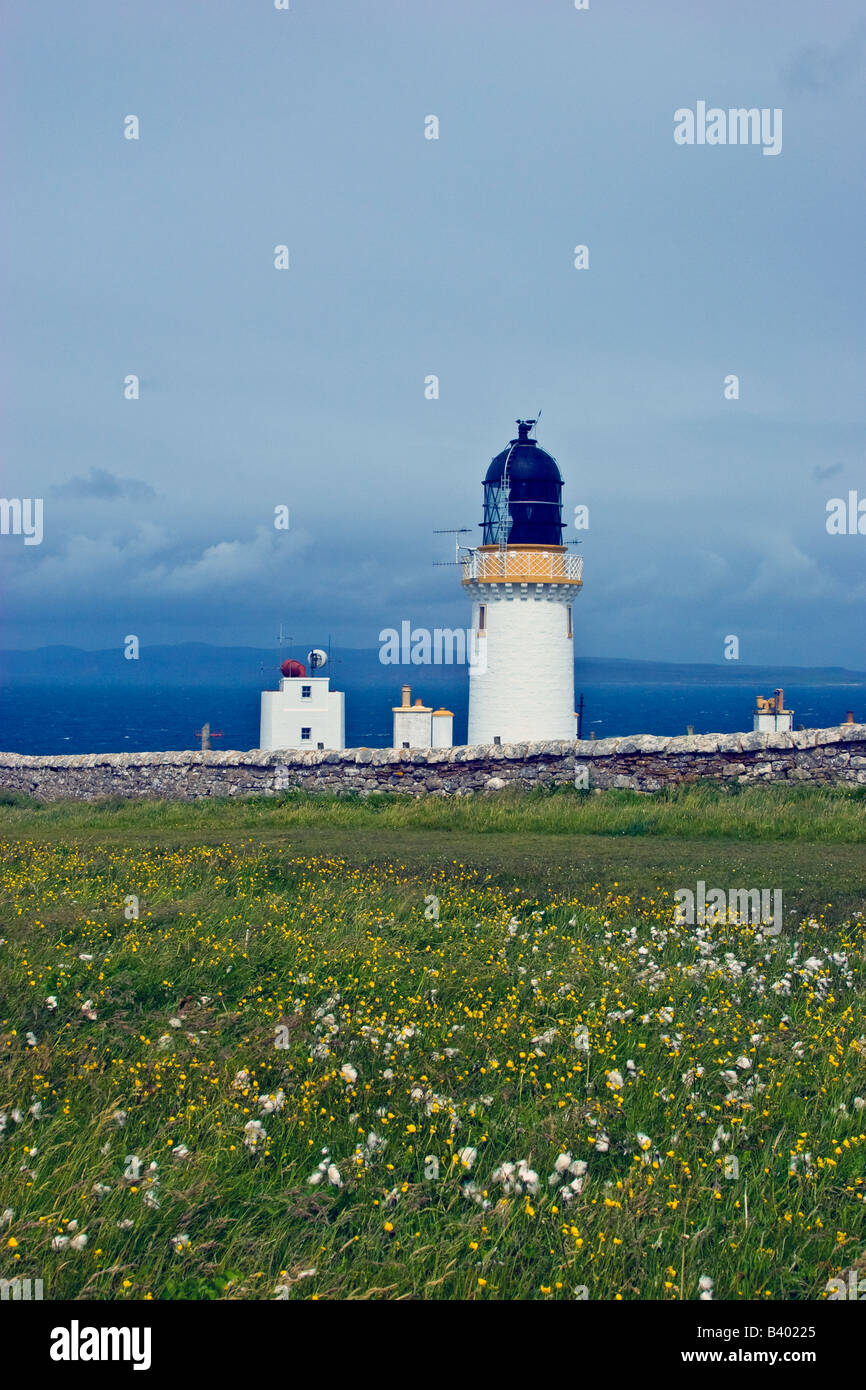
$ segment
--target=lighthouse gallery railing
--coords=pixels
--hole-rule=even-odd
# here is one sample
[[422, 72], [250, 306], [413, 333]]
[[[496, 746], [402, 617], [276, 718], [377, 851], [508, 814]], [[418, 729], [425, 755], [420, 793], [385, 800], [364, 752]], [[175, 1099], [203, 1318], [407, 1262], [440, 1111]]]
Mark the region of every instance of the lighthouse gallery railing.
[[565, 583], [577, 585], [582, 583], [582, 556], [560, 551], [550, 552], [531, 550], [475, 551], [463, 559], [463, 582], [520, 583], [532, 582]]

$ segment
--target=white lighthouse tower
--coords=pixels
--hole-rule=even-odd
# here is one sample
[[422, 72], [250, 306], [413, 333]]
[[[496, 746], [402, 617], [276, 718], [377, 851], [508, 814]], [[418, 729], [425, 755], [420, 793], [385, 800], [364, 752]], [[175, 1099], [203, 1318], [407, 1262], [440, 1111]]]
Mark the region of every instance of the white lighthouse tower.
[[473, 600], [472, 624], [480, 650], [477, 661], [470, 666], [468, 741], [469, 745], [575, 739], [573, 605], [582, 585], [582, 561], [562, 544], [562, 479], [556, 460], [529, 437], [535, 420], [518, 421], [518, 438], [492, 460], [484, 481], [484, 511], [482, 544], [470, 550], [463, 562], [463, 585]]

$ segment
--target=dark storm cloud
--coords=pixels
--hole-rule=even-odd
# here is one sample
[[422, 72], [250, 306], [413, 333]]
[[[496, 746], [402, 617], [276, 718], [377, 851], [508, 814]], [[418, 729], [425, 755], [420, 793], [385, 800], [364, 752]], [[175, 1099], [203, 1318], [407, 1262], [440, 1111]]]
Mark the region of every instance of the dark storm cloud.
[[[620, 0], [585, 11], [527, 0], [438, 0], [436, 7], [338, 0], [289, 10], [212, 0], [203, 24], [197, 7], [88, 0], [86, 43], [75, 6], [16, 6], [4, 151], [11, 247], [4, 249], [10, 343], [3, 425], [5, 494], [46, 499], [43, 545], [0, 536], [4, 645], [108, 644], [133, 631], [153, 642], [267, 643], [280, 629], [370, 647], [383, 626], [465, 626], [468, 606], [453, 559], [453, 540], [433, 528], [478, 527], [484, 471], [514, 432], [514, 417], [543, 411], [538, 437], [563, 469], [569, 538], [582, 539], [586, 581], [575, 615], [580, 654], [718, 661], [728, 633], [755, 659], [862, 667], [863, 537], [826, 532], [829, 496], [863, 495], [861, 286], [864, 201], [856, 73], [863, 56], [863, 0], [729, 0], [722, 6]], [[724, 107], [784, 108], [784, 148], [774, 159], [751, 147], [675, 145], [674, 111], [703, 100]], [[125, 114], [141, 117], [140, 140], [124, 138]], [[589, 529], [577, 536], [574, 506], [588, 507]], [[274, 247], [290, 247], [290, 268], [275, 269]], [[440, 119], [439, 140], [424, 138], [427, 115]], [[291, 531], [275, 529], [277, 508], [291, 512]], [[576, 245], [589, 246], [587, 269], [575, 266]]]

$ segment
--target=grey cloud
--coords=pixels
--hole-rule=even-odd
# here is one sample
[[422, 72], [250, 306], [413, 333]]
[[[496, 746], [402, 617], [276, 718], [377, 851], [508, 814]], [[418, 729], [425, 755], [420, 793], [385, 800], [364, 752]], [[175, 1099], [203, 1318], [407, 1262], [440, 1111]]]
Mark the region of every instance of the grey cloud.
[[834, 49], [824, 44], [817, 43], [802, 47], [782, 70], [781, 75], [784, 85], [792, 92], [826, 93], [837, 90], [856, 76], [862, 65], [866, 48], [866, 23], [862, 23], [855, 28], [842, 44]]
[[137, 479], [120, 477], [103, 468], [91, 468], [87, 477], [74, 477], [54, 490], [56, 496], [73, 499], [122, 500], [141, 501], [155, 498], [157, 494], [149, 484]]

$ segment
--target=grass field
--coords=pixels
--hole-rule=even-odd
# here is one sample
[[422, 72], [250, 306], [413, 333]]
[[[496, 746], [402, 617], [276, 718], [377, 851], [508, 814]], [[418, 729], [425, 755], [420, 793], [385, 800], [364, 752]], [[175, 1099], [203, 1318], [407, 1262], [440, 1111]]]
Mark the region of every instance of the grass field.
[[[866, 1028], [863, 1021], [866, 798], [838, 791], [755, 788], [735, 795], [704, 786], [651, 799], [624, 793], [497, 796], [465, 801], [291, 797], [235, 803], [36, 806], [12, 795], [0, 809], [0, 990], [0, 1277], [43, 1278], [46, 1298], [697, 1299], [702, 1290], [718, 1299], [817, 1299], [832, 1276], [864, 1267]], [[673, 892], [703, 880], [712, 887], [781, 887], [786, 911], [781, 936], [732, 920], [699, 927], [673, 923]]]

